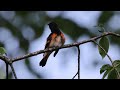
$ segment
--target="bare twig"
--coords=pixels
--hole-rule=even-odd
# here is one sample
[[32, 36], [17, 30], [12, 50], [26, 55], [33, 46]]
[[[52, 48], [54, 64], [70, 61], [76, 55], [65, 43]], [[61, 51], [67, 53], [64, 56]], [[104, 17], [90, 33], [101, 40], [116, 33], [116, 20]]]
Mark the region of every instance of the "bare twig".
[[0, 55], [0, 59], [5, 62], [8, 63], [9, 63], [9, 60], [6, 56]]
[[[12, 63], [16, 61], [17, 61], [27, 58], [38, 55], [39, 54], [51, 51], [56, 51], [54, 50], [60, 49], [67, 48], [80, 45], [86, 43], [91, 42], [100, 38], [108, 35], [112, 35], [118, 37], [120, 37], [120, 35], [112, 32], [107, 32], [102, 35], [96, 37], [90, 38], [92, 39], [82, 41], [77, 43], [69, 44], [67, 44], [61, 47], [55, 47], [51, 49], [45, 50], [41, 50], [31, 53], [29, 53], [25, 55], [11, 59], [12, 61]], [[5, 56], [0, 55], [0, 59], [9, 63], [8, 58]]]
[[72, 79], [74, 79], [77, 75], [78, 73], [78, 79], [80, 79], [80, 50], [79, 45], [77, 46], [78, 52], [78, 70], [76, 74], [74, 75]]
[[73, 76], [72, 80], [73, 79], [77, 76], [78, 72], [77, 70], [77, 73]]
[[78, 79], [80, 79], [80, 50], [79, 46], [77, 46], [78, 50]]
[[13, 74], [15, 78], [16, 80], [17, 78], [17, 76], [15, 72], [14, 68], [12, 64], [10, 64], [10, 66], [12, 70]]
[[[96, 40], [104, 36], [111, 35], [118, 37], [120, 37], [120, 35], [115, 33], [109, 32], [107, 32], [102, 35], [96, 37], [90, 38], [92, 39], [82, 41], [77, 43], [69, 44], [67, 44], [61, 47], [55, 47], [51, 49], [45, 50], [41, 50], [31, 53], [29, 53], [23, 56], [17, 57], [12, 59], [12, 62], [18, 61], [29, 57], [35, 56], [39, 54], [51, 51], [56, 51], [54, 50], [60, 49], [67, 48], [80, 45], [85, 43], [92, 42], [94, 40]], [[0, 58], [1, 58], [1, 57], [0, 56]]]

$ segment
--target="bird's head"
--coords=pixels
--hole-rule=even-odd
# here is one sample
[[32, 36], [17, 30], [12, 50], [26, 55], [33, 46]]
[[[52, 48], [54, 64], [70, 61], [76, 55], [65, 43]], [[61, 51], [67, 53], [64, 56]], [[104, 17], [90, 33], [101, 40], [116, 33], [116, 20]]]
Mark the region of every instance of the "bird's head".
[[50, 29], [51, 29], [51, 32], [58, 32], [59, 34], [60, 31], [57, 24], [56, 23], [52, 21], [53, 22], [51, 22], [48, 24]]

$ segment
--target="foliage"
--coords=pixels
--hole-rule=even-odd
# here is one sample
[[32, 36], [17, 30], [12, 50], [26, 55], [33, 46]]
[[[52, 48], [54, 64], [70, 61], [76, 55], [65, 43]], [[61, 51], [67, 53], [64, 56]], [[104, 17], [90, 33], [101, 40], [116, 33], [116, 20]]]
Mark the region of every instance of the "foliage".
[[102, 48], [106, 51], [106, 54], [98, 45], [99, 52], [103, 59], [106, 55], [107, 51], [108, 53], [109, 45], [109, 41], [107, 37], [102, 37], [99, 42], [99, 45], [103, 47]]
[[6, 50], [2, 47], [0, 47], [0, 55], [2, 55], [6, 53]]
[[[103, 75], [102, 79], [103, 79], [107, 76], [108, 76], [107, 79], [120, 79], [120, 70], [119, 72], [120, 68], [120, 60], [114, 60], [114, 63], [108, 54], [106, 53], [108, 53], [109, 47], [109, 42], [108, 38], [104, 36], [104, 37], [101, 38], [98, 45], [100, 45], [98, 47], [99, 53], [102, 57], [102, 59], [107, 55], [108, 57], [111, 62], [112, 65], [108, 64], [103, 65], [100, 69], [100, 73], [101, 75], [104, 71], [105, 73]], [[103, 26], [100, 28], [104, 29], [102, 32], [103, 35], [105, 32], [105, 30]]]

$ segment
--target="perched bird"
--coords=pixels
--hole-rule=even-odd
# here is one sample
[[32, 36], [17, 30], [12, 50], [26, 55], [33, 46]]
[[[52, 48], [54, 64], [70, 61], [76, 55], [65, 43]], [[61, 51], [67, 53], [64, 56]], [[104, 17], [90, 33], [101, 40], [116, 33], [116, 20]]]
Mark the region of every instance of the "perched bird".
[[[50, 48], [64, 45], [65, 41], [65, 39], [64, 35], [60, 30], [58, 26], [55, 22], [51, 22], [48, 24], [51, 31], [51, 33], [48, 37], [46, 42], [45, 49], [49, 49]], [[53, 51], [49, 52], [45, 52], [43, 55], [43, 59], [40, 61], [39, 65], [43, 67], [45, 66], [48, 59], [48, 58]], [[55, 57], [59, 50], [59, 49], [55, 51], [54, 56]]]

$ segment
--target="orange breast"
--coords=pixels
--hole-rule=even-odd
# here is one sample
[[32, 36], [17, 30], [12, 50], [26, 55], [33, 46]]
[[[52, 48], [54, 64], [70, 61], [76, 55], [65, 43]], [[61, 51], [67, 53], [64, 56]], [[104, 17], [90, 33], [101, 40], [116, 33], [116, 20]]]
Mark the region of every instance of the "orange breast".
[[58, 35], [54, 33], [52, 36], [52, 41], [51, 39], [50, 47], [58, 46], [62, 46], [64, 44], [65, 40], [64, 36], [61, 32], [61, 35]]

